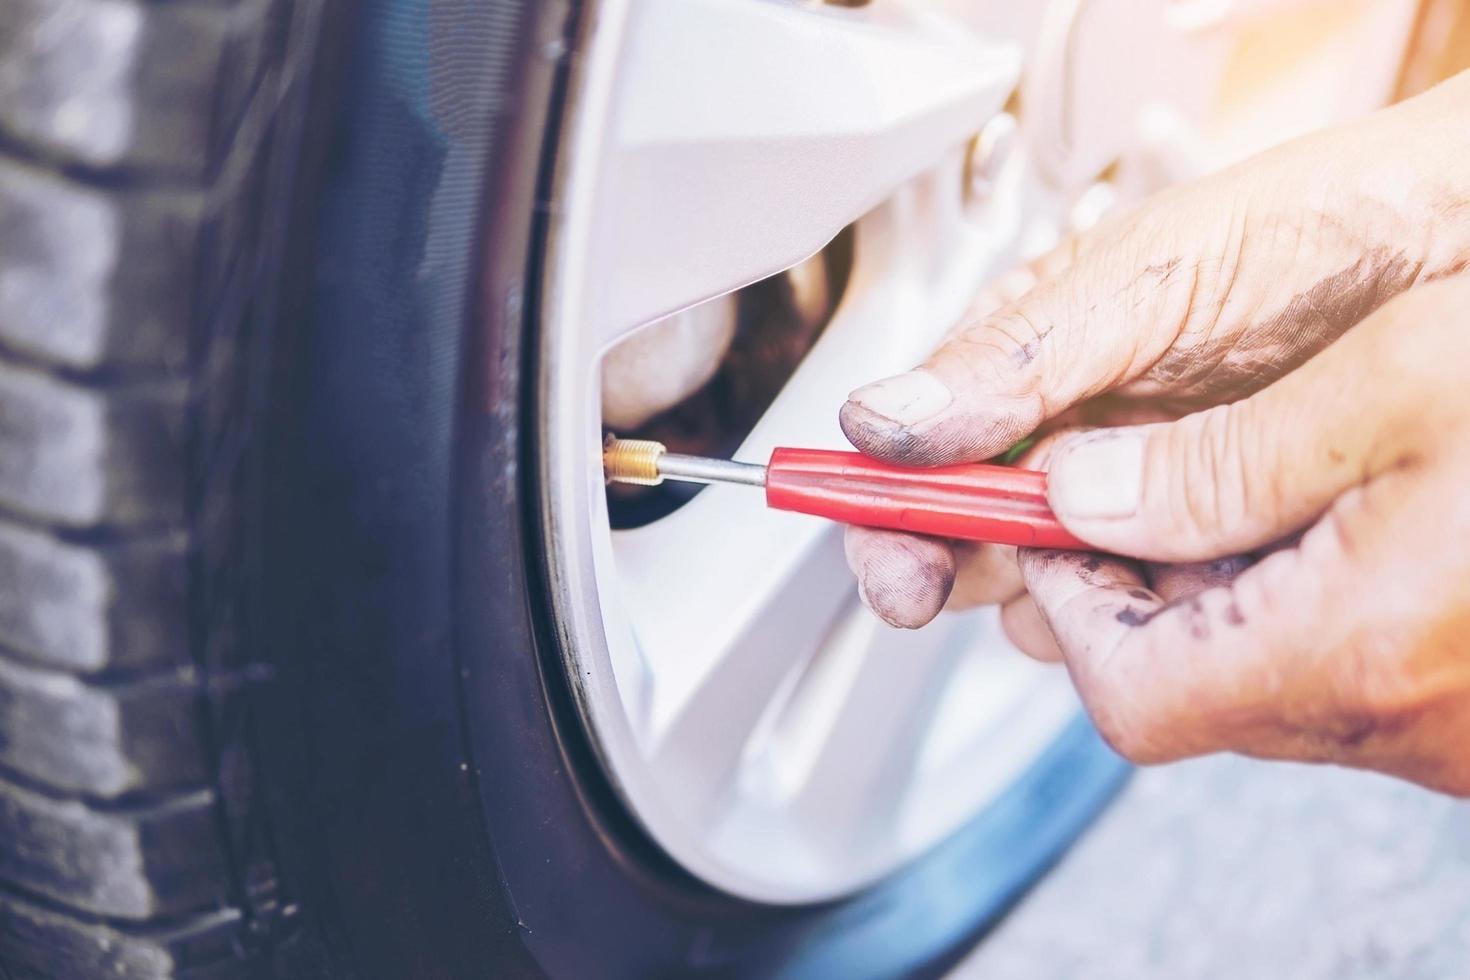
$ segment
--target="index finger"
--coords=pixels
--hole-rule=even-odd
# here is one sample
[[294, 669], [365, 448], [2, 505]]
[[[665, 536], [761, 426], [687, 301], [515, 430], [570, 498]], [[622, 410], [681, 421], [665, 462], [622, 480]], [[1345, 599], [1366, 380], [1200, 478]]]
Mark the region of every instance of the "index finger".
[[[1137, 397], [1228, 400], [1259, 388], [1317, 351], [1419, 277], [1451, 267], [1454, 249], [1427, 246], [1426, 227], [1447, 243], [1470, 239], [1470, 223], [1438, 216], [1416, 199], [1398, 210], [1364, 206], [1346, 160], [1360, 133], [1344, 128], [1285, 145], [1210, 178], [1156, 197], [1126, 217], [1071, 244], [1076, 257], [1045, 273], [1025, 295], [961, 326], [922, 366], [852, 391], [839, 417], [849, 441], [866, 454], [901, 464], [933, 466], [995, 457], [1044, 422], [1099, 394], [1120, 388]], [[1389, 126], [1396, 117], [1375, 119], [1370, 125]]]

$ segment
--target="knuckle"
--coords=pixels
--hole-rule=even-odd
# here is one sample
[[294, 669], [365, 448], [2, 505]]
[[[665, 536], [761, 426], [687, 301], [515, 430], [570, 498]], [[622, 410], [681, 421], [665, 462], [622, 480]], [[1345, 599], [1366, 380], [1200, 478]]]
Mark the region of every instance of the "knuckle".
[[1334, 549], [1344, 564], [1352, 564], [1361, 552], [1361, 536], [1357, 524], [1343, 507], [1334, 507], [1328, 511], [1324, 520], [1324, 524]]
[[1269, 457], [1271, 441], [1262, 437], [1272, 421], [1262, 417], [1261, 401], [1248, 399], [1225, 407], [1221, 413], [1214, 453], [1219, 462], [1216, 468], [1218, 508], [1223, 527], [1274, 526], [1287, 501], [1287, 492], [1282, 477], [1284, 461]]
[[1158, 453], [1163, 459], [1150, 460], [1150, 465], [1165, 473], [1163, 512], [1169, 531], [1183, 536], [1205, 550], [1227, 548], [1230, 536], [1262, 523], [1269, 524], [1280, 510], [1282, 499], [1278, 481], [1271, 475], [1276, 467], [1260, 462], [1257, 435], [1259, 426], [1253, 406], [1248, 401], [1208, 409], [1169, 427]]
[[1319, 715], [1307, 725], [1325, 750], [1323, 754], [1330, 758], [1343, 758], [1372, 752], [1378, 744], [1401, 734], [1421, 717], [1430, 698], [1424, 685], [1407, 663], [1387, 644], [1376, 644], [1364, 638], [1351, 649], [1341, 652], [1332, 659], [1340, 666], [1334, 689]]
[[1330, 551], [1334, 561], [1343, 566], [1351, 566], [1362, 563], [1374, 525], [1382, 519], [1382, 514], [1376, 514], [1377, 504], [1367, 486], [1360, 485], [1347, 491], [1327, 510], [1320, 523], [1320, 533]]
[[943, 347], [940, 356], [949, 355], [972, 376], [983, 382], [993, 382], [1013, 378], [1015, 370], [1028, 364], [1038, 356], [1049, 329], [1036, 323], [1031, 314], [1017, 307], [1010, 307], [986, 318], [962, 332]]
[[1206, 543], [1220, 524], [1231, 490], [1221, 485], [1217, 475], [1219, 464], [1216, 447], [1222, 428], [1220, 410], [1213, 410], [1188, 418], [1168, 428], [1159, 448], [1162, 459], [1152, 463], [1151, 468], [1166, 475], [1162, 488], [1165, 495], [1162, 510], [1169, 531], [1193, 542]]

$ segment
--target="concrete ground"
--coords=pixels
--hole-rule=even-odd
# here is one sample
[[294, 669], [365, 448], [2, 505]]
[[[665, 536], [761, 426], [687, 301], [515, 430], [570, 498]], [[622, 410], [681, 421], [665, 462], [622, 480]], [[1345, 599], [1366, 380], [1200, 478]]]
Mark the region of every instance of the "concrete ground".
[[1322, 980], [1470, 978], [1470, 806], [1384, 777], [1330, 768], [1262, 763], [1224, 756], [1141, 771], [1088, 834], [953, 975], [956, 980], [1115, 980], [1189, 980], [1193, 978], [1282, 978]]

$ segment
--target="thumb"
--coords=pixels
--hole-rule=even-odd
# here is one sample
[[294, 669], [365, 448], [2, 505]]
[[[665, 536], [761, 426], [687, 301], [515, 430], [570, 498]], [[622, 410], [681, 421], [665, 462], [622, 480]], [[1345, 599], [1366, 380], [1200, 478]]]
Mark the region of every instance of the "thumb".
[[[1312, 522], [1345, 490], [1412, 457], [1425, 421], [1416, 408], [1433, 399], [1426, 389], [1439, 383], [1413, 359], [1401, 355], [1403, 334], [1423, 312], [1409, 313], [1420, 299], [1411, 293], [1387, 306], [1305, 365], [1248, 399], [1187, 416], [1175, 422], [1101, 429], [1070, 438], [1055, 450], [1049, 469], [1048, 496], [1054, 511], [1068, 530], [1102, 550], [1155, 561], [1195, 561], [1256, 549]], [[1420, 391], [1424, 398], [1404, 398], [1405, 391]]]

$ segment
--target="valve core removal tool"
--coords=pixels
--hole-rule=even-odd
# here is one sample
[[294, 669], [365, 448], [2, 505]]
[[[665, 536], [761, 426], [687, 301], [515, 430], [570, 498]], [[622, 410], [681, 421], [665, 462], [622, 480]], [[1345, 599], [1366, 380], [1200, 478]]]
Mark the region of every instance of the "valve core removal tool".
[[653, 486], [666, 480], [764, 487], [767, 506], [863, 526], [893, 529], [940, 537], [1040, 548], [1085, 549], [1089, 547], [1062, 527], [1047, 502], [1045, 473], [986, 463], [927, 468], [907, 468], [884, 463], [854, 452], [776, 447], [766, 465], [671, 453], [660, 442], [606, 437], [602, 461], [607, 481]]

